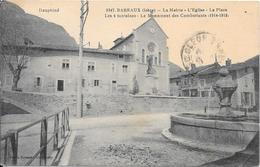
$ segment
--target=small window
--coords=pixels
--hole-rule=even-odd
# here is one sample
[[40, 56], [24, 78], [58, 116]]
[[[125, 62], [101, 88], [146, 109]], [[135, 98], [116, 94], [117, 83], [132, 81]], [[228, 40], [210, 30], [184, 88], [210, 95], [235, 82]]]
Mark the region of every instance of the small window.
[[122, 59], [124, 58], [124, 55], [119, 55], [119, 58]]
[[188, 85], [188, 78], [185, 78], [184, 81], [184, 85]]
[[203, 79], [200, 80], [200, 85], [201, 87], [205, 86], [205, 80]]
[[37, 87], [41, 86], [41, 79], [42, 78], [38, 77], [36, 79], [36, 86], [39, 86]]
[[100, 83], [99, 80], [94, 80], [94, 86], [97, 87], [101, 84]]
[[248, 67], [245, 68], [245, 73], [248, 73]]
[[96, 70], [95, 66], [95, 62], [88, 62], [88, 72], [92, 72]]
[[190, 83], [192, 86], [195, 82], [194, 78], [190, 78]]
[[142, 49], [142, 63], [145, 63], [145, 51], [146, 50]]
[[209, 96], [209, 92], [207, 91], [201, 91], [201, 97], [208, 97]]
[[84, 89], [85, 85], [85, 79], [82, 79], [82, 86]]
[[62, 62], [62, 69], [68, 70], [70, 67], [70, 60], [68, 59], [63, 59]]
[[161, 52], [159, 52], [158, 56], [158, 60], [160, 66], [161, 64]]
[[128, 71], [128, 66], [127, 65], [123, 65], [122, 68], [124, 73], [127, 73]]

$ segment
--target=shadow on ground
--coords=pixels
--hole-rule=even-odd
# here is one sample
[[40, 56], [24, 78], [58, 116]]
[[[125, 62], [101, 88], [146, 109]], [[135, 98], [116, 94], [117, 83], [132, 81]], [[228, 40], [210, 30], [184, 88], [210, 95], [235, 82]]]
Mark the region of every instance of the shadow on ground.
[[241, 151], [236, 153], [232, 156], [215, 161], [208, 163], [205, 164], [199, 167], [235, 167], [239, 166], [244, 167], [254, 167], [259, 166], [259, 131], [248, 145], [245, 150]]

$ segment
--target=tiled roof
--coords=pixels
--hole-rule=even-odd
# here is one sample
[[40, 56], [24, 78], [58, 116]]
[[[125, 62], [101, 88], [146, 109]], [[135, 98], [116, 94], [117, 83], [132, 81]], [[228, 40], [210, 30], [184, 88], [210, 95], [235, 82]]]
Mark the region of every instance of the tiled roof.
[[189, 74], [194, 74], [198, 73], [201, 74], [205, 73], [205, 75], [208, 71], [209, 73], [211, 69], [215, 67], [219, 67], [220, 65], [218, 63], [214, 63], [212, 64], [211, 64], [203, 66], [196, 67], [195, 69], [189, 71]]
[[256, 56], [245, 61], [245, 62], [233, 64], [229, 67], [229, 70], [233, 71], [236, 70], [242, 69], [248, 67], [259, 67], [259, 55]]
[[[112, 50], [119, 45], [128, 39], [132, 36], [133, 36], [133, 33], [130, 34], [119, 42], [113, 46], [110, 50]], [[115, 41], [119, 39], [118, 37]]]
[[209, 66], [209, 67], [204, 69], [204, 70], [199, 71], [197, 74], [199, 75], [203, 75], [214, 74], [218, 73], [221, 67], [218, 63], [214, 63], [213, 65]]
[[193, 75], [197, 74], [200, 75], [205, 75], [213, 73], [217, 73], [219, 69], [221, 66], [217, 63], [218, 64], [214, 63], [212, 64], [197, 67], [194, 69], [189, 71], [185, 71], [179, 72], [172, 76], [169, 77], [172, 78], [178, 78], [182, 76]]
[[[79, 48], [77, 47], [65, 46], [49, 45], [32, 45], [31, 44], [30, 49], [49, 50], [66, 51], [78, 52], [79, 50]], [[88, 48], [83, 48], [83, 52], [88, 53], [94, 53], [107, 54], [122, 55], [126, 55], [130, 56], [134, 54], [133, 53], [126, 51], [119, 51], [107, 49]], [[22, 47], [26, 47], [23, 45], [19, 46]]]
[[188, 74], [188, 72], [186, 71], [180, 71], [176, 72], [170, 76], [171, 79], [175, 79], [180, 78], [180, 77]]

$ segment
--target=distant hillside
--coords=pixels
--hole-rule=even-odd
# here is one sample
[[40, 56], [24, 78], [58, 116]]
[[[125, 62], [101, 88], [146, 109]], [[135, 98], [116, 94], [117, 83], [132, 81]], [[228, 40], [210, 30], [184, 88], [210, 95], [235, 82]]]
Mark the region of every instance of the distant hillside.
[[34, 44], [39, 45], [52, 45], [73, 46], [77, 46], [75, 39], [70, 36], [64, 29], [63, 27], [54, 23], [49, 22], [46, 20], [36, 16], [25, 13], [23, 9], [16, 5], [12, 3], [8, 2], [2, 2], [0, 9], [0, 33], [2, 39], [8, 39], [9, 42], [15, 38], [16, 38], [16, 44], [23, 44], [25, 38], [30, 39]]
[[174, 77], [178, 75], [178, 73], [185, 71], [182, 69], [182, 68], [175, 64], [171, 62], [169, 62], [169, 73], [170, 77]]

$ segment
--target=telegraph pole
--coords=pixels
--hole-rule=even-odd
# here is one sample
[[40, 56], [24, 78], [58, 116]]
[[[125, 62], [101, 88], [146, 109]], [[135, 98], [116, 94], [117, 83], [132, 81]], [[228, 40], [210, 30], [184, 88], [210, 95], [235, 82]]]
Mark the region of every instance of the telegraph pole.
[[78, 73], [77, 90], [77, 117], [80, 118], [82, 117], [83, 113], [83, 102], [82, 85], [82, 66], [83, 48], [84, 30], [84, 28], [85, 24], [89, 9], [88, 6], [88, 0], [81, 0], [80, 17], [80, 22], [79, 47], [79, 52], [78, 67], [79, 69]]

